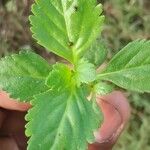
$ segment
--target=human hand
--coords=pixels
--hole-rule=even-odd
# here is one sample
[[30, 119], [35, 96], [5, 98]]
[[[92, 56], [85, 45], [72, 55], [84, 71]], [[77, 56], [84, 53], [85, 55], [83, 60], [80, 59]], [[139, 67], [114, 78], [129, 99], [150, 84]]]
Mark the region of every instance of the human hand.
[[26, 111], [30, 108], [30, 104], [20, 103], [9, 98], [9, 95], [4, 92], [0, 92], [0, 150], [26, 150], [27, 142], [27, 138], [25, 137], [24, 130], [25, 130], [24, 126], [26, 122], [25, 123], [24, 117], [26, 113]]
[[122, 93], [118, 91], [114, 91], [108, 95], [102, 97], [98, 96], [97, 98], [97, 102], [103, 113], [104, 119], [100, 129], [95, 134], [96, 142], [93, 144], [89, 145], [89, 150], [112, 150], [112, 149], [114, 145], [117, 141], [119, 137], [124, 129], [129, 119], [130, 115], [130, 107], [128, 102], [126, 98]]
[[[130, 114], [130, 108], [126, 98], [125, 97], [121, 92], [116, 91], [108, 95], [102, 97], [98, 96], [97, 99], [98, 104], [102, 111], [104, 115], [104, 121], [101, 127], [97, 133], [93, 133], [95, 134], [96, 142], [93, 144], [89, 145], [89, 150], [111, 150], [113, 146], [116, 142], [119, 136], [123, 130], [129, 118]], [[0, 92], [0, 145], [1, 149], [0, 150], [25, 150], [27, 145], [27, 139], [24, 134], [24, 126], [26, 122], [25, 123], [24, 117], [26, 113], [27, 110], [31, 107], [29, 104], [21, 103], [15, 101], [10, 99], [8, 95], [4, 92]]]

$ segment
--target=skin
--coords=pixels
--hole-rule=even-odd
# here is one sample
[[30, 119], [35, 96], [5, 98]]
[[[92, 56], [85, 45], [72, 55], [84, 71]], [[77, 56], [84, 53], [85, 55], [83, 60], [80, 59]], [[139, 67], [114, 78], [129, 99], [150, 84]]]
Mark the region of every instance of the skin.
[[[95, 137], [95, 143], [91, 144], [89, 144], [88, 149], [89, 150], [111, 150], [124, 128], [129, 119], [130, 113], [130, 107], [126, 98], [122, 93], [118, 91], [115, 91], [110, 94], [102, 97], [98, 96], [97, 97], [97, 102], [104, 115], [104, 119], [103, 123], [98, 131], [94, 133]], [[10, 99], [8, 94], [2, 91], [0, 93], [0, 149], [3, 150], [26, 150], [26, 147], [27, 139], [24, 134], [24, 130], [25, 130], [24, 126], [26, 122], [24, 121], [24, 117], [26, 113], [26, 112], [31, 106], [27, 103], [20, 103], [11, 99]]]

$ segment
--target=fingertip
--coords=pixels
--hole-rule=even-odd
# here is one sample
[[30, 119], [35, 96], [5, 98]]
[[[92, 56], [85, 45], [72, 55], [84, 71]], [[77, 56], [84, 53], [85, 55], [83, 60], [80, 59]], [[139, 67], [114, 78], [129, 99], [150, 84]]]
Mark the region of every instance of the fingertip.
[[97, 99], [97, 101], [100, 106], [102, 105], [103, 101], [109, 103], [107, 104], [111, 104], [120, 114], [122, 118], [124, 124], [129, 120], [131, 113], [131, 108], [129, 103], [124, 93], [120, 91], [115, 91], [111, 93], [104, 96], [99, 96], [98, 94]]
[[[104, 96], [97, 96], [97, 102], [102, 111], [104, 116], [104, 120], [102, 124], [100, 130], [99, 128], [98, 132], [94, 133], [96, 142], [90, 146], [94, 148], [95, 146], [101, 148], [101, 147], [105, 147], [105, 149], [109, 147], [109, 148], [113, 146], [122, 132], [124, 128], [130, 117], [130, 115], [131, 111], [130, 106], [126, 97], [122, 92], [118, 91], [115, 91], [111, 93]], [[93, 149], [91, 150], [95, 150], [97, 149]]]
[[14, 109], [12, 110], [24, 111], [28, 111], [31, 107], [31, 105], [29, 103], [19, 102], [16, 101], [14, 104]]
[[0, 107], [6, 109], [12, 110], [23, 111], [27, 111], [30, 107], [31, 109], [31, 105], [29, 103], [19, 102], [15, 100], [10, 98], [9, 95], [10, 94], [5, 93], [7, 92], [1, 91], [0, 94]]

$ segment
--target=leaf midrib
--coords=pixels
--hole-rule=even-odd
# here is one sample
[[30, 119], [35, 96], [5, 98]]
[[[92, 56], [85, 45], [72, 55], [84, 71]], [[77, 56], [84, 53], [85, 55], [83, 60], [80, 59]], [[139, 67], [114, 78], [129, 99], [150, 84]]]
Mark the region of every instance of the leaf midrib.
[[[120, 73], [126, 71], [132, 71], [132, 69], [138, 69], [139, 67], [139, 69], [143, 67], [150, 66], [150, 64], [146, 64], [146, 65], [139, 66], [130, 68], [126, 68], [112, 72], [107, 72], [109, 73], [106, 72], [105, 74], [105, 72], [98, 75], [97, 77], [98, 81], [100, 79], [106, 78], [104, 77], [107, 76], [114, 74]], [[106, 71], [107, 71], [107, 70], [106, 69]]]
[[[65, 24], [66, 32], [68, 40], [68, 42], [73, 42], [75, 41], [70, 41], [69, 34], [69, 33], [66, 22], [67, 22], [65, 15], [63, 4], [62, 0], [61, 1], [61, 3], [63, 12], [63, 16]], [[76, 51], [77, 50], [72, 47], [69, 47], [70, 50], [71, 48], [72, 54], [73, 59], [72, 57], [72, 63], [75, 63], [76, 59], [75, 61], [76, 57], [75, 59], [76, 55], [75, 53]], [[75, 44], [75, 43], [74, 42], [74, 44]]]
[[59, 124], [58, 127], [56, 135], [54, 139], [53, 146], [52, 144], [51, 149], [53, 149], [53, 147], [54, 147], [57, 140], [58, 138], [59, 140], [58, 135], [59, 137], [59, 132], [61, 129], [61, 127], [65, 118], [67, 111], [68, 106], [71, 99], [72, 99], [73, 94], [72, 91], [67, 101], [66, 106], [64, 112], [62, 116], [62, 119], [61, 119]]

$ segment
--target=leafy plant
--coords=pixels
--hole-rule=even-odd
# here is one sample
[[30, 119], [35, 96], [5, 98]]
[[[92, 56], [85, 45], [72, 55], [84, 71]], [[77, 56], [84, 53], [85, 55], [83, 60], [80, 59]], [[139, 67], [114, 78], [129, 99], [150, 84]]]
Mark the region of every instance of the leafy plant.
[[[106, 50], [102, 44], [97, 43], [96, 39], [102, 29], [104, 18], [101, 5], [97, 5], [96, 0], [69, 0], [36, 0], [32, 7], [33, 16], [30, 16], [31, 28], [33, 35], [40, 45], [69, 61], [69, 65], [61, 63], [57, 63], [53, 65], [49, 65], [45, 60], [38, 55], [30, 51], [22, 51], [18, 54], [16, 54], [3, 58], [0, 62], [0, 88], [8, 92], [11, 96], [19, 101], [30, 102], [33, 107], [31, 108], [26, 116], [26, 120], [29, 121], [26, 127], [26, 135], [30, 137], [28, 144], [28, 150], [45, 150], [49, 149], [54, 150], [86, 150], [88, 143], [94, 143], [94, 137], [93, 132], [99, 128], [102, 118], [102, 116], [96, 102], [96, 94], [105, 94], [111, 92], [114, 86], [110, 86], [109, 82], [126, 89], [141, 92], [150, 92], [150, 41], [142, 40], [137, 40], [130, 43], [117, 54], [112, 59], [105, 69], [100, 72], [96, 72], [96, 67], [102, 64], [106, 57]], [[91, 94], [92, 96], [89, 101], [87, 98]]]

